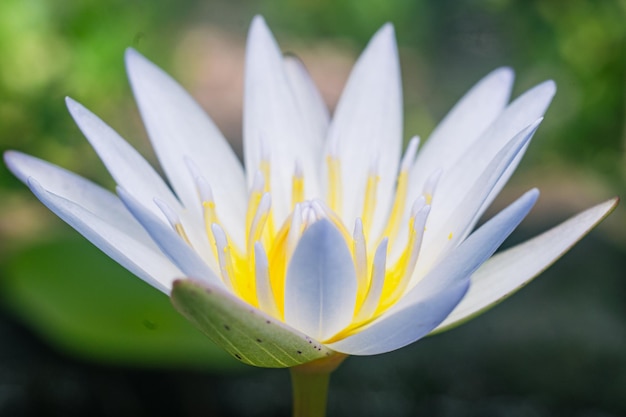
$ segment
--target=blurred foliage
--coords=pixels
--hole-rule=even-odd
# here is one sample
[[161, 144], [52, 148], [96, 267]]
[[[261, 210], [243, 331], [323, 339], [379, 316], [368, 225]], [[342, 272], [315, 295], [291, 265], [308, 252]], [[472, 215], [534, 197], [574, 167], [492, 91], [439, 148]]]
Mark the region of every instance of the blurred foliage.
[[[2, 0], [0, 10], [0, 147], [25, 151], [107, 184], [111, 184], [96, 156], [75, 127], [62, 101], [68, 94], [94, 111], [146, 153], [145, 137], [123, 71], [123, 50], [133, 46], [174, 75], [194, 63], [175, 66], [173, 61], [181, 42], [189, 32], [202, 27], [217, 27], [243, 42], [247, 25], [255, 13], [263, 13], [283, 46], [296, 44], [313, 45], [324, 42], [339, 45], [356, 56], [373, 33], [386, 21], [394, 23], [400, 47], [404, 78], [406, 136], [418, 134], [425, 138], [458, 97], [484, 75], [499, 65], [510, 65], [517, 71], [516, 94], [548, 78], [554, 78], [560, 89], [523, 167], [556, 165], [602, 173], [605, 181], [624, 187], [623, 164], [626, 106], [626, 1], [572, 0], [565, 6], [560, 0], [452, 0], [430, 1], [400, 0], [276, 0], [254, 1], [97, 0]], [[2, 277], [0, 287], [6, 306], [61, 348], [102, 360], [170, 365], [190, 363], [221, 367], [222, 356], [174, 314], [166, 299], [82, 243], [48, 243], [68, 232], [49, 213], [28, 223], [19, 213], [44, 213], [31, 208], [39, 203], [1, 166], [0, 171], [0, 257]]]
[[[610, 1], [580, 0], [568, 1], [566, 6], [560, 0], [537, 0], [525, 1], [505, 0], [441, 1], [325, 0], [278, 0], [270, 3], [269, 13], [271, 25], [298, 35], [312, 37], [346, 37], [357, 39], [359, 49], [385, 20], [394, 23], [399, 44], [408, 53], [417, 54], [419, 73], [411, 72], [414, 68], [403, 62], [407, 108], [407, 135], [417, 133], [425, 137], [460, 95], [474, 82], [497, 66], [511, 65], [519, 76], [515, 90], [518, 94], [533, 85], [551, 77], [557, 82], [558, 93], [540, 132], [542, 145], [534, 144], [529, 154], [541, 164], [548, 164], [557, 160], [603, 173], [607, 181], [623, 183], [623, 154], [626, 135], [626, 0]], [[412, 117], [424, 121], [420, 104], [428, 100], [430, 123], [416, 127], [416, 132], [412, 131]], [[408, 90], [407, 86], [414, 85], [417, 76], [419, 91]]]
[[[121, 267], [103, 256], [97, 248], [73, 238], [33, 247], [8, 260], [3, 267], [2, 292], [11, 294], [8, 304], [21, 318], [57, 346], [79, 356], [94, 360], [153, 367], [179, 368], [183, 367], [225, 369], [239, 369], [244, 367], [210, 342], [171, 307], [168, 298], [136, 279]], [[80, 262], [69, 262], [67, 258], [80, 259]]]

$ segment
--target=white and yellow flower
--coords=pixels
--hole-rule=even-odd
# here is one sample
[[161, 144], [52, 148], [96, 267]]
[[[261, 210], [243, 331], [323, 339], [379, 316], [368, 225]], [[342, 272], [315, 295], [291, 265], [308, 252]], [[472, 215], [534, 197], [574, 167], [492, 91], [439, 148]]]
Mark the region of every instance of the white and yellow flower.
[[516, 168], [556, 90], [553, 81], [544, 82], [508, 103], [514, 74], [506, 67], [494, 71], [476, 85], [458, 102], [418, 153], [418, 138], [411, 139], [402, 157], [402, 98], [398, 54], [391, 24], [378, 31], [356, 63], [332, 118], [302, 64], [291, 56], [284, 57], [262, 18], [255, 18], [250, 28], [246, 58], [244, 126], [245, 170], [210, 118], [174, 80], [134, 50], [127, 50], [126, 62], [130, 80], [146, 128], [171, 188], [145, 160], [111, 128], [71, 98], [67, 100], [68, 109], [117, 183], [117, 196], [87, 180], [41, 160], [16, 152], [5, 153], [6, 164], [45, 205], [123, 266], [172, 298], [175, 306], [213, 340], [242, 361], [257, 366], [288, 367], [339, 354], [370, 355], [396, 350], [434, 331], [445, 330], [490, 307], [518, 289], [553, 262], [616, 207], [617, 199], [593, 207], [538, 237], [491, 257], [498, 247], [528, 213], [538, 196], [538, 190], [529, 191], [474, 232], [477, 222]]

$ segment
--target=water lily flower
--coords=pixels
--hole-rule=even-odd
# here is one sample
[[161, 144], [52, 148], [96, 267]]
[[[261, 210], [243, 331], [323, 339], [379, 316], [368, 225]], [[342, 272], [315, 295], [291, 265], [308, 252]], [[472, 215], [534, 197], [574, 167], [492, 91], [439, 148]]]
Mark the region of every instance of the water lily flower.
[[61, 168], [13, 150], [4, 154], [8, 167], [50, 209], [117, 262], [173, 299], [174, 306], [215, 342], [243, 362], [262, 367], [290, 367], [352, 355], [374, 355], [401, 348], [433, 332], [446, 330], [481, 312], [519, 289], [563, 254], [616, 206], [616, 199], [595, 206], [541, 235], [492, 257], [497, 248], [529, 212], [539, 194], [532, 189], [477, 229], [477, 222], [517, 167], [555, 92], [554, 82], [543, 82], [509, 103], [514, 72], [507, 68], [496, 69], [471, 89], [455, 106], [419, 150], [419, 138], [411, 139], [402, 156], [402, 97], [399, 62], [393, 27], [387, 24], [376, 33], [356, 63], [332, 118], [303, 64], [292, 56], [283, 56], [264, 20], [258, 16], [252, 23], [247, 42], [243, 133], [245, 169], [213, 122], [181, 86], [132, 48], [126, 52], [127, 71], [143, 120], [168, 183], [110, 127], [76, 101], [66, 99], [70, 113], [117, 183], [116, 194]]

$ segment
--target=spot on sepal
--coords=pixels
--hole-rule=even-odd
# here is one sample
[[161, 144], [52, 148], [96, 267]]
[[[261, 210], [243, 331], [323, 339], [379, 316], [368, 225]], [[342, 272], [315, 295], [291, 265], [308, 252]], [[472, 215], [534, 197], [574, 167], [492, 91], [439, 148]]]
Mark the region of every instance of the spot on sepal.
[[253, 366], [277, 368], [296, 366], [332, 355], [335, 352], [327, 348], [317, 341], [251, 306], [224, 290], [188, 279], [174, 281], [171, 297], [171, 301], [176, 309], [214, 342], [242, 362]]

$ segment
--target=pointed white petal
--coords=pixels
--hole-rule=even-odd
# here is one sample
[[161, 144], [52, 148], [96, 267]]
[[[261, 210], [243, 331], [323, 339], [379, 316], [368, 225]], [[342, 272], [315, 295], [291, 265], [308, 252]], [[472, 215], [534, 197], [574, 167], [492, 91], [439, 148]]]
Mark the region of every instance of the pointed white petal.
[[418, 179], [414, 185], [417, 189], [421, 189], [423, 181], [438, 168], [455, 161], [466, 152], [472, 144], [502, 112], [508, 102], [510, 95], [514, 78], [514, 72], [509, 68], [504, 67], [495, 70], [482, 79], [460, 99], [435, 129], [419, 152], [412, 175]]
[[358, 332], [342, 340], [327, 345], [332, 349], [344, 353], [356, 355], [370, 355], [388, 352], [410, 344], [427, 334], [446, 318], [455, 307], [468, 289], [470, 276], [477, 268], [491, 256], [503, 241], [517, 226], [530, 210], [538, 197], [538, 190], [531, 190], [486, 223], [455, 249], [422, 280], [399, 301], [379, 318]]
[[477, 222], [481, 213], [479, 210], [503, 174], [520, 153], [526, 148], [528, 142], [536, 130], [541, 119], [520, 132], [503, 147], [486, 167], [482, 173], [475, 172], [478, 176], [474, 178], [472, 183], [468, 183], [466, 188], [460, 187], [454, 195], [436, 193], [432, 203], [432, 210], [426, 226], [427, 230], [424, 237], [424, 250], [421, 254], [421, 258], [416, 275], [421, 277], [424, 271], [429, 269], [432, 264], [446, 255], [446, 250], [455, 247], [460, 242], [465, 239]]
[[[459, 190], [464, 190], [469, 188], [480, 174], [505, 144], [519, 132], [543, 116], [555, 92], [555, 84], [551, 81], [546, 81], [529, 90], [512, 102], [482, 134], [466, 149], [453, 160], [444, 156], [437, 158], [443, 171], [437, 190], [437, 197], [449, 200], [448, 207], [457, 207], [460, 201], [454, 198], [460, 195]], [[420, 194], [427, 177], [431, 173], [419, 168], [421, 161], [418, 153], [418, 158], [410, 177], [410, 185], [407, 201], [412, 201]], [[477, 215], [481, 215], [512, 174], [527, 148], [523, 148], [509, 166], [482, 205]], [[409, 216], [407, 207], [404, 217], [405, 223]], [[399, 245], [402, 241], [402, 237], [398, 241]]]
[[117, 225], [109, 223], [82, 206], [47, 190], [33, 178], [30, 178], [27, 183], [35, 195], [53, 212], [75, 229], [97, 247], [125, 268], [159, 290], [169, 295], [174, 279], [179, 278], [182, 274], [163, 254], [139, 240]]
[[313, 131], [308, 130], [306, 122], [300, 113], [299, 98], [290, 87], [290, 80], [285, 70], [283, 59], [278, 46], [263, 18], [257, 16], [253, 19], [248, 36], [246, 55], [244, 112], [244, 145], [246, 170], [250, 185], [261, 161], [262, 141], [265, 141], [271, 165], [271, 188], [273, 204], [273, 210], [277, 224], [282, 224], [290, 211], [291, 201], [292, 176], [296, 161], [300, 162], [305, 181], [305, 199], [319, 198], [318, 172], [322, 146], [322, 137], [316, 137]]
[[409, 307], [397, 311], [393, 314], [377, 320], [359, 332], [337, 342], [326, 344], [329, 348], [339, 352], [351, 355], [372, 355], [389, 352], [398, 349], [416, 341], [426, 335], [443, 320], [458, 303], [466, 292], [470, 282], [466, 279], [435, 294], [430, 294]]
[[[374, 215], [372, 231], [374, 237], [382, 232], [382, 227], [391, 204], [400, 157], [402, 141], [402, 99], [400, 70], [393, 26], [387, 23], [374, 36], [356, 63], [338, 104], [329, 130], [326, 153], [334, 149], [341, 162], [341, 174], [343, 185], [343, 192], [341, 216], [345, 224], [354, 224], [356, 218], [362, 215], [362, 207], [368, 175], [373, 162], [376, 162], [379, 178], [377, 193], [377, 209]], [[372, 162], [373, 157], [378, 159]]]
[[355, 307], [357, 286], [355, 269], [350, 252], [342, 235], [329, 220], [322, 219], [316, 222], [305, 231], [294, 252], [287, 269], [285, 288], [285, 322], [290, 325], [319, 340], [326, 340], [347, 326], [351, 321]]
[[[494, 136], [510, 132], [512, 127], [518, 126], [527, 121], [533, 116], [541, 117], [546, 111], [552, 100], [556, 92], [556, 84], [550, 80], [538, 85], [521, 96], [512, 103], [503, 115], [506, 116], [494, 123], [493, 130]], [[525, 153], [526, 149], [523, 149], [517, 156], [499, 180], [484, 203], [479, 212], [479, 216], [483, 214], [497, 196], [513, 174]]]
[[321, 140], [326, 137], [330, 119], [329, 111], [318, 90], [301, 60], [296, 57], [291, 55], [284, 56], [284, 66], [288, 81], [296, 102], [298, 111], [305, 125], [305, 129], [311, 132], [312, 136]]
[[435, 331], [444, 331], [456, 326], [492, 307], [514, 293], [547, 268], [566, 252], [610, 213], [617, 205], [619, 199], [613, 199], [582, 212], [544, 233], [514, 247], [495, 255], [486, 262], [472, 275], [470, 290], [445, 321], [438, 326]]
[[276, 304], [275, 298], [272, 289], [269, 273], [269, 264], [265, 250], [260, 242], [256, 242], [254, 246], [255, 257], [256, 292], [260, 309], [273, 317], [278, 318], [281, 316]]
[[212, 121], [190, 95], [167, 74], [134, 50], [128, 49], [126, 53], [127, 72], [146, 128], [160, 162], [172, 186], [186, 208], [196, 214], [197, 219], [201, 220], [201, 206], [195, 186], [184, 159], [191, 158], [210, 185], [219, 204], [216, 209], [222, 223], [238, 244], [243, 242], [243, 227], [245, 217], [246, 189], [242, 167], [232, 150]]
[[[469, 184], [472, 184], [478, 172], [482, 172], [489, 163], [504, 145], [518, 133], [541, 118], [547, 109], [555, 92], [555, 84], [551, 81], [547, 81], [526, 92], [509, 105], [505, 110], [481, 137], [474, 142], [473, 146], [449, 167], [444, 167], [444, 173], [438, 185], [437, 192], [439, 196], [456, 195], [458, 190], [467, 188]], [[516, 167], [523, 154], [523, 151], [512, 166]], [[503, 177], [506, 181], [515, 168], [507, 170], [508, 176]], [[503, 185], [505, 181], [499, 183]]]
[[135, 197], [140, 203], [149, 208], [156, 214], [161, 215], [157, 208], [152, 204], [152, 200], [156, 197], [163, 200], [170, 206], [180, 211], [181, 207], [179, 202], [160, 176], [141, 155], [109, 126], [79, 103], [68, 97], [65, 101], [69, 111], [78, 126], [93, 147], [115, 181]]
[[356, 316], [354, 321], [358, 322], [370, 319], [374, 314], [380, 302], [380, 299], [384, 285], [385, 274], [386, 270], [386, 260], [388, 239], [384, 238], [375, 253], [373, 261], [370, 285], [366, 296], [361, 307]]
[[62, 168], [34, 157], [15, 151], [7, 151], [4, 155], [5, 163], [14, 175], [24, 183], [28, 185], [28, 180], [31, 176], [46, 190], [60, 197], [75, 203], [116, 228], [127, 232], [145, 245], [156, 247], [149, 236], [141, 226], [132, 216], [118, 198], [114, 194], [84, 178]]
[[191, 247], [167, 224], [162, 221], [148, 209], [143, 206], [126, 191], [122, 188], [118, 186], [118, 195], [122, 201], [133, 215], [143, 226], [165, 255], [188, 277], [203, 280], [213, 285], [224, 287], [223, 283]]

